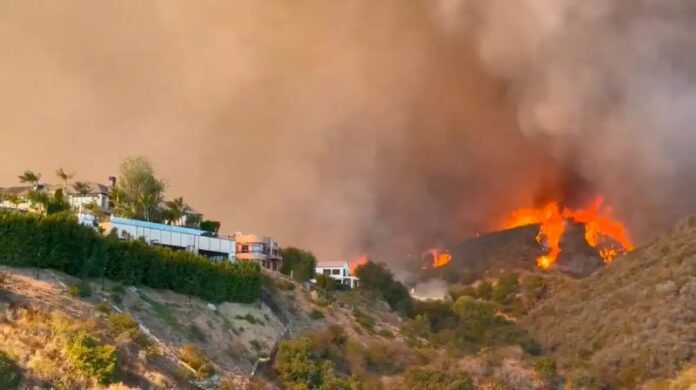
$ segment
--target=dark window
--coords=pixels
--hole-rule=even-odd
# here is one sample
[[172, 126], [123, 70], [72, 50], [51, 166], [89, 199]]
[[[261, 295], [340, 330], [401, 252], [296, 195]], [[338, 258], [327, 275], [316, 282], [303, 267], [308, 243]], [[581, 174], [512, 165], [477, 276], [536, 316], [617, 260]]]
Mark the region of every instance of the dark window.
[[241, 245], [239, 251], [242, 253], [248, 253], [249, 251], [249, 246], [247, 245]]
[[332, 272], [333, 275], [339, 275], [341, 274], [341, 270], [339, 269], [333, 269]]
[[331, 273], [329, 269], [324, 269], [323, 272], [324, 275], [330, 275], [330, 273]]

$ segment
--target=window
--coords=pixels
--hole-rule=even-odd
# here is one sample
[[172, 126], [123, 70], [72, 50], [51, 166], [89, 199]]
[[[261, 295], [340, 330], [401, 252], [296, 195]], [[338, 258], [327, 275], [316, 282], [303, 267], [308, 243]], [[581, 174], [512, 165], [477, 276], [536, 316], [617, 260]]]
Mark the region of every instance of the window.
[[249, 246], [247, 245], [240, 245], [239, 248], [239, 252], [242, 253], [249, 253]]
[[341, 274], [341, 270], [339, 269], [333, 269], [332, 272], [333, 275], [339, 275]]
[[332, 270], [327, 269], [323, 269], [323, 275], [330, 275], [331, 271]]

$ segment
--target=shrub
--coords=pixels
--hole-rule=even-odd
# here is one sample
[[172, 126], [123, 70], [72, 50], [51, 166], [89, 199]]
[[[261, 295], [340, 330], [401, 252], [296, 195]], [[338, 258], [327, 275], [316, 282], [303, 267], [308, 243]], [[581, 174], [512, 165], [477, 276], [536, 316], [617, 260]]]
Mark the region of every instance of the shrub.
[[312, 342], [310, 338], [306, 337], [302, 337], [296, 340], [286, 340], [281, 342], [278, 351], [275, 361], [274, 367], [280, 379], [286, 388], [308, 389], [323, 388], [329, 389], [338, 388], [347, 388], [346, 383], [336, 376], [332, 361], [322, 359], [312, 351]]
[[240, 315], [235, 316], [236, 319], [241, 319], [246, 321], [250, 323], [251, 324], [257, 324], [262, 325], [264, 324], [262, 320], [258, 319], [248, 312], [247, 314], [243, 316], [238, 316]]
[[109, 315], [107, 319], [107, 325], [112, 336], [117, 337], [124, 333], [133, 336], [139, 332], [139, 327], [137, 323], [129, 314], [125, 313], [117, 313]]
[[394, 374], [402, 369], [393, 355], [393, 352], [384, 344], [380, 343], [376, 343], [368, 346], [368, 347], [365, 351], [365, 364], [373, 372], [381, 374]]
[[374, 327], [375, 321], [373, 318], [359, 310], [355, 309], [353, 312], [353, 315], [357, 323], [364, 328], [371, 332], [375, 331], [374, 330]]
[[324, 315], [322, 311], [317, 309], [313, 309], [310, 313], [310, 318], [316, 320], [324, 318]]
[[555, 376], [556, 372], [556, 364], [551, 358], [547, 357], [541, 357], [536, 360], [534, 364], [535, 371], [544, 377], [549, 378]]
[[78, 332], [68, 343], [65, 348], [67, 358], [71, 365], [76, 369], [79, 374], [91, 378], [95, 378], [100, 384], [108, 384], [114, 381], [116, 372], [117, 355], [115, 347], [101, 342], [95, 338], [83, 332]]
[[0, 290], [5, 289], [8, 281], [8, 276], [7, 272], [3, 271], [0, 271]]
[[339, 281], [327, 275], [319, 274], [321, 275], [316, 275], [316, 283], [318, 287], [326, 291], [333, 291], [337, 290]]
[[302, 281], [306, 281], [314, 277], [317, 262], [315, 256], [310, 252], [292, 247], [287, 247], [282, 250], [282, 264], [280, 272], [286, 275], [291, 275], [295, 280]]
[[0, 389], [13, 389], [17, 388], [21, 380], [21, 371], [19, 367], [15, 361], [4, 351], [0, 350]]
[[358, 266], [355, 271], [356, 276], [361, 280], [358, 288], [379, 294], [389, 305], [392, 310], [396, 310], [405, 315], [411, 315], [412, 311], [413, 303], [407, 288], [401, 283], [395, 280], [392, 273], [383, 265], [369, 260], [366, 264]]
[[476, 296], [481, 299], [487, 300], [491, 300], [492, 294], [493, 289], [492, 284], [488, 281], [482, 281], [477, 288], [476, 292]]
[[196, 371], [197, 376], [200, 378], [205, 378], [211, 375], [215, 372], [214, 367], [201, 351], [193, 345], [187, 343], [182, 346], [179, 351], [181, 360], [183, 361]]
[[444, 389], [461, 390], [473, 390], [474, 386], [472, 380], [466, 372], [454, 370], [450, 371], [416, 367], [407, 369], [403, 376], [403, 387], [408, 389], [431, 390], [440, 390]]
[[90, 277], [104, 277], [129, 285], [140, 284], [159, 289], [170, 289], [178, 293], [196, 296], [215, 303], [226, 301], [250, 303], [259, 299], [261, 291], [261, 274], [259, 265], [252, 262], [231, 262], [212, 263], [204, 257], [185, 251], [173, 251], [167, 248], [150, 246], [139, 240], [120, 240], [116, 238], [106, 238], [92, 228], [80, 225], [74, 217], [59, 214], [47, 216], [13, 213], [0, 213], [0, 263], [11, 266], [24, 267], [52, 268], [69, 274]]
[[105, 314], [110, 314], [111, 312], [111, 307], [106, 302], [100, 301], [96, 306], [96, 311]]
[[83, 280], [79, 282], [72, 285], [68, 288], [68, 294], [74, 297], [79, 297], [84, 298], [92, 296], [92, 291], [91, 287], [88, 282]]

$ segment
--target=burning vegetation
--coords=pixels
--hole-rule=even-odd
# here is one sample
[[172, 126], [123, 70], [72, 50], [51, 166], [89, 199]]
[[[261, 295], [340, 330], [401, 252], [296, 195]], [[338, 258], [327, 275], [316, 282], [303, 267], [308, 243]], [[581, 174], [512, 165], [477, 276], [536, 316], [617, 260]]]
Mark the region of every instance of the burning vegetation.
[[548, 252], [536, 258], [538, 268], [548, 269], [555, 263], [561, 251], [560, 243], [566, 230], [566, 224], [570, 222], [582, 224], [585, 230], [585, 241], [592, 247], [596, 249], [604, 262], [609, 262], [619, 255], [630, 251], [634, 248], [623, 223], [613, 218], [611, 207], [604, 206], [604, 201], [602, 197], [596, 197], [592, 203], [586, 207], [575, 209], [567, 207], [561, 207], [558, 201], [552, 201], [539, 208], [523, 208], [515, 210], [511, 213], [505, 226], [508, 229], [529, 225], [539, 224], [540, 228], [536, 238], [537, 242], [545, 248]]

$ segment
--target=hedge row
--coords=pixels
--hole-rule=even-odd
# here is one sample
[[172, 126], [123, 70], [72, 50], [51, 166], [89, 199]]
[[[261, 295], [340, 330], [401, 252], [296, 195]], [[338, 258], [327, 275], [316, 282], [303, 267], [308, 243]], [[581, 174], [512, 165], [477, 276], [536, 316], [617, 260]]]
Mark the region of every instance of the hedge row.
[[93, 229], [79, 224], [73, 216], [65, 215], [38, 216], [29, 214], [7, 213], [0, 212], [0, 264], [19, 267], [34, 267], [55, 269], [79, 277], [103, 277], [130, 285], [142, 285], [159, 289], [170, 289], [179, 293], [196, 296], [212, 302], [230, 301], [248, 303], [260, 299], [261, 285], [261, 276], [258, 264], [246, 262], [242, 263], [212, 263], [204, 257], [185, 251], [173, 251], [166, 248], [150, 246], [139, 240], [120, 241], [114, 234], [104, 237]]

